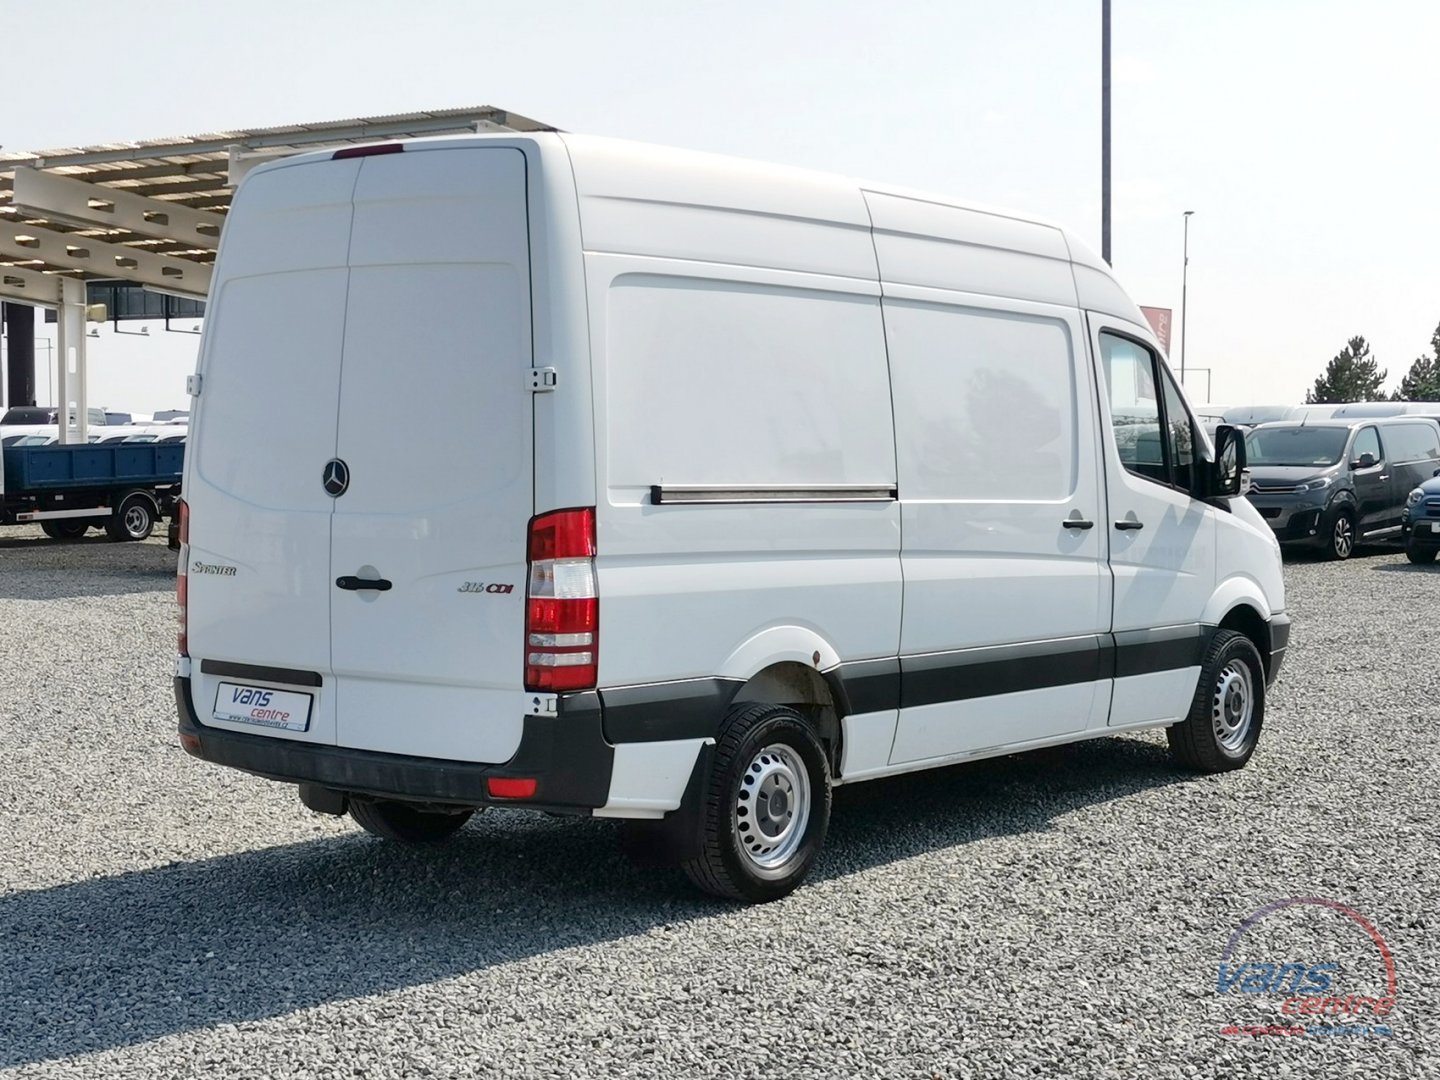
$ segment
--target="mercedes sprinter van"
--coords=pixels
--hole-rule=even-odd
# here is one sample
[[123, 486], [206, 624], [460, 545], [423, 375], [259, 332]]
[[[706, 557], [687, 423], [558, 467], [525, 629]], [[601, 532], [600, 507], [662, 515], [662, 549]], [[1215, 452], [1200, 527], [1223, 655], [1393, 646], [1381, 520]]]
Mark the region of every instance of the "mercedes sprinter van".
[[680, 864], [702, 889], [744, 900], [772, 900], [797, 886], [824, 844], [833, 786], [1136, 729], [1166, 727], [1180, 762], [1206, 772], [1240, 768], [1253, 753], [1289, 634], [1278, 548], [1269, 526], [1239, 493], [1245, 450], [1232, 427], [1204, 435], [1139, 311], [1102, 262], [1061, 228], [932, 196], [790, 168], [544, 131], [408, 141], [296, 156], [257, 167], [241, 184], [223, 234], [196, 378], [181, 534], [177, 692], [181, 742], [192, 755], [298, 786], [303, 803], [399, 841], [439, 841], [482, 808], [515, 807], [624, 819], [633, 844]]

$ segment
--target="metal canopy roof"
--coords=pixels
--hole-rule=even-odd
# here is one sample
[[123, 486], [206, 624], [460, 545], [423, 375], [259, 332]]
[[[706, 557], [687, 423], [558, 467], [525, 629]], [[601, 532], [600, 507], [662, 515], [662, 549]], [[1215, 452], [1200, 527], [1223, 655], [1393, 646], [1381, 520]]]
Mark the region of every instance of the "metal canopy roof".
[[488, 130], [553, 130], [546, 124], [489, 106], [442, 110], [25, 153], [0, 153], [0, 299], [43, 306], [60, 305], [63, 278], [131, 281], [160, 292], [204, 299], [224, 218], [231, 202], [233, 187], [248, 168], [263, 161], [324, 146]]

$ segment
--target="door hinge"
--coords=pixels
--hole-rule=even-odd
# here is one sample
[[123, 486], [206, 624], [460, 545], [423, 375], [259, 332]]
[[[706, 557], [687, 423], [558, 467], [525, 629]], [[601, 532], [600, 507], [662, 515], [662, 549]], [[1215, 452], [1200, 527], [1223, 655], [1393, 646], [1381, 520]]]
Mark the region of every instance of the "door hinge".
[[186, 377], [186, 394], [191, 397], [196, 397], [200, 396], [204, 377], [200, 374], [194, 374]]
[[539, 393], [553, 391], [557, 385], [557, 373], [555, 367], [529, 368], [527, 376], [527, 388], [533, 392]]

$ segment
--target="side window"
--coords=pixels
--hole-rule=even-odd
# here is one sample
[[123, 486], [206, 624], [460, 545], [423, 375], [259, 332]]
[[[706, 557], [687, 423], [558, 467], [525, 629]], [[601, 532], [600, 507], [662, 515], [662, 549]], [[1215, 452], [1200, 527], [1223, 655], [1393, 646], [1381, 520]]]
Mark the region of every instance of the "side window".
[[1193, 421], [1169, 372], [1162, 365], [1160, 372], [1164, 395], [1167, 445], [1174, 484], [1188, 491], [1193, 487], [1195, 438]]
[[1380, 441], [1376, 427], [1365, 427], [1357, 436], [1351, 454], [1352, 460], [1358, 460], [1366, 453], [1372, 454], [1376, 462], [1383, 460]]
[[1115, 441], [1121, 462], [1127, 470], [1137, 475], [1163, 483], [1169, 482], [1160, 422], [1160, 404], [1156, 386], [1154, 357], [1147, 349], [1127, 339], [1108, 334], [1100, 334], [1100, 345]]
[[1417, 462], [1434, 460], [1440, 457], [1440, 442], [1437, 438], [1437, 428], [1433, 423], [1398, 423], [1387, 428], [1386, 437], [1392, 462]]

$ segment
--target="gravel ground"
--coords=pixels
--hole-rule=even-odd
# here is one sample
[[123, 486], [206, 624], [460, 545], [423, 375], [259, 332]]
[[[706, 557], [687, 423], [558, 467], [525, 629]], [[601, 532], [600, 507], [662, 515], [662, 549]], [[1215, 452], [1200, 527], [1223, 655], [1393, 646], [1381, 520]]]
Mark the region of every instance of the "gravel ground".
[[[1187, 777], [1169, 766], [1162, 735], [1116, 738], [839, 790], [828, 848], [809, 884], [784, 902], [747, 909], [700, 898], [672, 876], [633, 869], [616, 856], [614, 824], [495, 813], [478, 818], [444, 849], [415, 854], [370, 839], [348, 823], [303, 811], [291, 789], [189, 760], [176, 745], [171, 695], [173, 555], [161, 543], [60, 545], [11, 529], [0, 540], [0, 836], [0, 1076], [17, 1077], [875, 1076], [902, 1077], [1439, 1076], [1440, 953], [1435, 942], [1440, 853], [1434, 830], [1440, 711], [1440, 573], [1382, 552], [1341, 564], [1288, 564], [1294, 643], [1252, 766], [1222, 778]], [[1390, 1037], [1234, 1037], [1220, 1033], [1226, 1023], [1279, 1023], [1278, 997], [1216, 992], [1216, 969], [1228, 938], [1250, 912], [1285, 897], [1330, 897], [1370, 920], [1393, 954], [1399, 995]], [[1243, 937], [1231, 961], [1334, 962], [1340, 987], [1375, 994], [1383, 980], [1376, 948], [1354, 922], [1326, 908], [1305, 904], [1271, 914]]]

